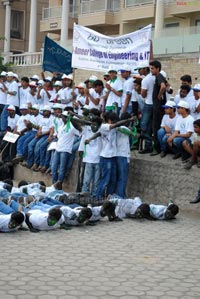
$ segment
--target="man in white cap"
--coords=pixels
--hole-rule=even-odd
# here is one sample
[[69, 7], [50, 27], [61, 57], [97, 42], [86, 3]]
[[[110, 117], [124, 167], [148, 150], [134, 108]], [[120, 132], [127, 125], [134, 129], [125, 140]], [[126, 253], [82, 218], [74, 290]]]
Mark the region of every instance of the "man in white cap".
[[75, 111], [78, 115], [82, 115], [82, 109], [80, 108], [83, 108], [85, 104], [86, 100], [85, 90], [86, 88], [86, 84], [82, 82], [80, 83], [75, 87], [78, 89], [78, 94], [76, 99], [74, 103], [74, 107]]
[[94, 108], [99, 109], [99, 106], [100, 100], [99, 96], [96, 92], [94, 88], [94, 84], [97, 80], [98, 79], [95, 75], [91, 75], [93, 76], [90, 76], [88, 80], [89, 80], [88, 85], [89, 88], [87, 90], [87, 88], [85, 89], [86, 101], [85, 100], [86, 105], [88, 105], [90, 109]]
[[29, 91], [27, 95], [27, 101], [28, 107], [30, 107], [37, 104], [37, 86], [35, 81], [31, 81], [29, 84]]
[[64, 108], [67, 107], [73, 107], [73, 102], [75, 99], [78, 93], [76, 89], [73, 89], [73, 74], [68, 74], [70, 75], [63, 74], [62, 78], [61, 76], [63, 86], [60, 97], [61, 97], [61, 103], [62, 103]]
[[106, 89], [108, 90], [107, 95], [107, 99], [106, 103], [105, 110], [113, 110], [113, 106], [116, 105], [117, 105], [118, 114], [121, 108], [121, 98], [123, 91], [123, 84], [121, 80], [117, 77], [117, 70], [116, 66], [112, 65], [110, 65], [108, 70], [109, 76], [110, 74], [110, 79], [105, 85]]
[[174, 133], [169, 137], [167, 141], [170, 148], [172, 149], [172, 146], [176, 147], [175, 148], [175, 154], [173, 158], [173, 159], [177, 159], [182, 156], [182, 161], [184, 162], [185, 161], [189, 158], [189, 154], [184, 150], [183, 146], [183, 142], [186, 140], [190, 140], [194, 131], [194, 129], [193, 125], [194, 119], [189, 113], [189, 105], [188, 103], [184, 101], [180, 101], [177, 107], [179, 116], [176, 123]]
[[27, 97], [30, 90], [29, 83], [29, 78], [27, 77], [22, 77], [21, 80], [21, 87], [19, 89], [19, 96], [20, 106], [23, 105], [27, 105]]
[[51, 97], [49, 101], [52, 103], [61, 103], [61, 91], [63, 86], [61, 81], [55, 81], [54, 85], [53, 83], [54, 91], [54, 92]]
[[168, 146], [167, 141], [170, 136], [174, 133], [175, 129], [176, 122], [178, 117], [178, 114], [175, 113], [176, 109], [175, 108], [175, 103], [172, 101], [167, 101], [165, 105], [164, 105], [161, 107], [165, 109], [165, 114], [162, 119], [161, 126], [161, 127], [158, 131], [158, 139], [160, 143], [161, 152], [160, 155], [161, 158], [165, 157], [167, 154]]
[[131, 73], [131, 69], [129, 65], [125, 64], [121, 66], [121, 70], [120, 68], [121, 76], [124, 80], [123, 85], [123, 91], [121, 100], [122, 102], [121, 114], [126, 112], [130, 113], [132, 112], [132, 108], [131, 97], [133, 89], [133, 79], [130, 75]]
[[7, 119], [8, 115], [7, 108], [9, 105], [14, 105], [16, 108], [18, 113], [19, 102], [18, 91], [18, 84], [14, 79], [14, 74], [13, 72], [9, 72], [8, 71], [7, 76], [8, 85], [4, 84], [4, 88], [2, 88], [2, 90], [7, 96], [7, 101], [2, 113], [1, 128], [2, 131], [6, 131], [7, 125]]
[[200, 119], [200, 84], [194, 84], [196, 85], [192, 88], [193, 92], [193, 96], [192, 97], [188, 97], [188, 102], [190, 106], [190, 113], [191, 115], [195, 120]]
[[52, 83], [52, 79], [51, 77], [47, 77], [44, 79], [44, 83], [45, 82], [43, 86], [38, 86], [37, 96], [38, 104], [40, 105], [40, 109], [43, 109], [44, 106], [49, 105], [49, 100], [50, 100], [53, 93], [55, 93], [53, 89]]

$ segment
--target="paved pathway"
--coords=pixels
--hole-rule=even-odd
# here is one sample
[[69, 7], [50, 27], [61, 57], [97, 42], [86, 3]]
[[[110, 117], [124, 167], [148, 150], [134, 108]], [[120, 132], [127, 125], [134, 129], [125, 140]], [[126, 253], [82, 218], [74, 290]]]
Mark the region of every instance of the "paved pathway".
[[0, 299], [55, 299], [59, 298], [68, 299], [73, 299], [77, 298], [88, 299], [102, 298], [107, 299], [115, 298], [130, 299], [136, 298], [149, 299], [173, 299], [178, 298], [185, 299], [200, 298], [200, 229], [200, 218], [191, 218], [187, 215], [180, 214], [175, 221], [166, 222], [162, 221], [152, 222], [145, 220], [125, 220], [119, 223], [109, 223], [105, 220], [93, 227], [86, 226], [69, 230], [60, 230], [49, 232], [31, 233], [27, 231], [0, 235], [1, 248], [0, 257]]

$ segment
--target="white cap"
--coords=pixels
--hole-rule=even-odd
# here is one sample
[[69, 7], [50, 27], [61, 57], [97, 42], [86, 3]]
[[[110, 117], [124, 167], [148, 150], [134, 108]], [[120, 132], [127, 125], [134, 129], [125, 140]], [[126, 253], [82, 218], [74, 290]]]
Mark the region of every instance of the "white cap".
[[51, 107], [47, 105], [43, 105], [45, 106], [40, 110], [45, 111], [51, 111]]
[[160, 73], [164, 78], [167, 78], [167, 73], [165, 71], [161, 70]]
[[62, 115], [66, 117], [70, 116], [69, 112], [68, 111], [64, 111], [63, 110]]
[[14, 77], [15, 74], [12, 72], [8, 72], [7, 75], [9, 77]]
[[181, 107], [187, 109], [191, 108], [190, 107], [189, 104], [185, 101], [182, 100], [178, 102], [180, 103], [177, 104], [177, 107]]
[[141, 61], [140, 63], [139, 61], [137, 68], [136, 66], [135, 70], [139, 70], [140, 69], [149, 67], [149, 63], [147, 62], [145, 62]]
[[2, 71], [0, 75], [1, 76], [7, 76], [7, 73], [4, 71]]
[[195, 84], [193, 88], [194, 91], [200, 91], [200, 84]]
[[35, 104], [30, 108], [32, 109], [39, 110], [39, 105]]
[[130, 65], [126, 64], [123, 64], [120, 68], [119, 72], [120, 70], [120, 72], [125, 71], [131, 72], [131, 68]]
[[80, 83], [75, 87], [80, 88], [86, 89], [84, 88], [86, 88], [86, 84], [82, 82]]
[[29, 84], [29, 86], [33, 86], [36, 87], [37, 85], [35, 81], [31, 81]]
[[89, 81], [94, 82], [98, 79], [95, 75], [91, 75], [89, 78]]
[[29, 78], [32, 80], [39, 80], [39, 76], [37, 75], [33, 75], [33, 76]]
[[47, 81], [51, 82], [52, 81], [52, 77], [49, 76], [45, 78], [44, 81]]
[[7, 110], [11, 110], [15, 111], [16, 109], [14, 105], [9, 105], [7, 108]]
[[43, 85], [44, 83], [45, 82], [41, 79], [36, 83], [39, 85]]
[[175, 102], [171, 100], [168, 100], [165, 105], [162, 105], [163, 108], [175, 108]]
[[22, 109], [27, 110], [28, 108], [27, 104], [22, 104], [19, 109], [22, 110]]
[[57, 81], [52, 85], [54, 86], [58, 86], [62, 87], [63, 86], [61, 81]]
[[54, 105], [53, 103], [52, 109], [63, 109], [63, 105], [59, 103], [55, 103]]
[[67, 74], [69, 75], [63, 74], [61, 78], [62, 79], [68, 79], [73, 80], [73, 74]]
[[14, 72], [14, 77], [17, 79], [19, 79], [18, 75], [15, 73]]
[[109, 65], [108, 69], [108, 73], [114, 71], [112, 72], [117, 72], [118, 71], [116, 66], [114, 65]]

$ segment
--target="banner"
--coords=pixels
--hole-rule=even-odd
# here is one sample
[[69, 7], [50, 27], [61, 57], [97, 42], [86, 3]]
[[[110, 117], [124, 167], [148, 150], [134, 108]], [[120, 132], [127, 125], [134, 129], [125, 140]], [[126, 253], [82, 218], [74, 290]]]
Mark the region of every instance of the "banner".
[[71, 64], [72, 54], [60, 46], [55, 42], [46, 36], [45, 39], [44, 45], [43, 64], [42, 66], [44, 71], [56, 72], [63, 73], [67, 74], [72, 73], [72, 69]]
[[139, 30], [122, 36], [116, 37], [108, 37], [88, 28], [75, 24], [74, 23], [73, 38], [72, 67], [75, 68], [85, 69], [99, 71], [107, 71], [110, 64], [111, 65], [115, 65], [119, 69], [122, 64], [129, 64], [133, 70], [141, 62], [149, 62], [150, 55], [150, 51], [151, 29], [152, 25], [149, 25]]

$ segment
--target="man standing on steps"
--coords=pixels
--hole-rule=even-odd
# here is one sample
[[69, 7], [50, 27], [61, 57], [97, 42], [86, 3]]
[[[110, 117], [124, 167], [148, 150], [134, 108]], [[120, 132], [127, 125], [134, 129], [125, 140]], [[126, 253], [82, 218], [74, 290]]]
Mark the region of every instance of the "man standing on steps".
[[165, 105], [166, 101], [166, 92], [165, 94], [166, 88], [166, 80], [160, 72], [161, 70], [161, 64], [159, 61], [155, 60], [151, 62], [150, 63], [150, 68], [151, 72], [155, 77], [155, 81], [152, 98], [153, 98], [153, 118], [152, 125], [153, 137], [154, 149], [152, 153], [151, 154], [152, 156], [156, 155], [160, 153], [160, 145], [157, 137], [157, 133], [160, 128], [162, 118], [164, 114], [164, 110], [161, 105]]

